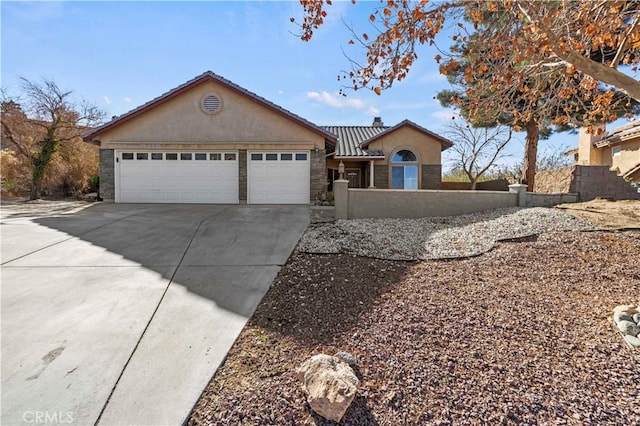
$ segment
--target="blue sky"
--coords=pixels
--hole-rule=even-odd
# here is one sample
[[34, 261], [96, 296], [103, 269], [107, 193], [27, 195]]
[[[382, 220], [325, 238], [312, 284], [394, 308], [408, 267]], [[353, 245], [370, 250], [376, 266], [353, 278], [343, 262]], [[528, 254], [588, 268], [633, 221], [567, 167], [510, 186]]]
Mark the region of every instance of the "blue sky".
[[[432, 48], [424, 47], [418, 52], [419, 59], [407, 78], [379, 96], [368, 90], [347, 91], [347, 98], [337, 94], [343, 84], [336, 79], [340, 71], [350, 68], [343, 51], [353, 59], [361, 59], [364, 52], [347, 43], [351, 36], [344, 22], [351, 24], [361, 32], [373, 33], [367, 17], [378, 2], [334, 2], [325, 24], [308, 44], [293, 35], [298, 29], [289, 19], [301, 16], [302, 11], [298, 1], [278, 2], [25, 2], [1, 1], [2, 44], [1, 85], [10, 93], [19, 94], [21, 76], [33, 80], [48, 78], [101, 107], [109, 117], [124, 113], [208, 70], [220, 75], [319, 125], [369, 125], [374, 116], [381, 116], [386, 125], [393, 125], [407, 118], [437, 133], [445, 133], [445, 123], [451, 119], [452, 112], [442, 108], [433, 98], [438, 91], [449, 87], [445, 78], [439, 74], [433, 57], [438, 53]], [[565, 133], [541, 144], [542, 151], [549, 146], [569, 147], [575, 144], [576, 136]], [[519, 135], [510, 150], [514, 161], [520, 160], [523, 149], [523, 135]]]

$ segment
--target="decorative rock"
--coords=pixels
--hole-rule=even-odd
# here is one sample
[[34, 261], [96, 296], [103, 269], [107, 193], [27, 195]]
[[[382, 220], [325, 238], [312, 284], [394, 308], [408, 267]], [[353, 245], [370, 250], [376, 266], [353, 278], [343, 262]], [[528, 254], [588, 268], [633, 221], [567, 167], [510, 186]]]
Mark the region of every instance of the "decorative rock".
[[640, 347], [640, 338], [629, 335], [625, 335], [624, 338], [626, 342], [635, 347]]
[[307, 400], [313, 411], [328, 420], [339, 422], [346, 412], [356, 395], [360, 382], [349, 365], [334, 356], [323, 354], [318, 354], [305, 361], [297, 371], [298, 377], [302, 381], [304, 390], [307, 394]]
[[634, 314], [632, 318], [633, 320], [636, 324], [640, 324], [640, 313], [635, 313], [637, 314]]
[[353, 369], [357, 368], [357, 362], [355, 357], [351, 354], [347, 352], [342, 351], [337, 353], [334, 356], [350, 366]]
[[624, 311], [618, 311], [614, 313], [613, 318], [615, 323], [617, 324], [621, 322], [622, 321], [633, 321], [633, 319], [631, 315]]
[[622, 333], [626, 335], [637, 336], [640, 331], [638, 327], [634, 322], [630, 321], [623, 320], [617, 323], [617, 327]]
[[614, 316], [617, 312], [623, 312], [628, 314], [631, 312], [636, 310], [634, 305], [619, 305], [615, 307], [613, 311], [614, 312]]

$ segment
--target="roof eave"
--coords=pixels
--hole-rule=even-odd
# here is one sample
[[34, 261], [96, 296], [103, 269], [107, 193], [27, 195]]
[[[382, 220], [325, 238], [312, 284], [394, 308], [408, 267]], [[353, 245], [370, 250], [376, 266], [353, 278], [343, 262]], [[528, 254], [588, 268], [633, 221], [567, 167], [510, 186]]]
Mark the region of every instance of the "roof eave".
[[441, 152], [453, 146], [453, 142], [418, 125], [414, 123], [409, 120], [403, 120], [403, 121], [392, 127], [384, 131], [361, 143], [359, 146], [361, 149], [365, 148], [370, 144], [382, 137], [395, 131], [401, 128], [401, 127], [408, 126], [429, 136], [430, 136], [440, 142], [442, 147]]
[[183, 84], [129, 112], [87, 133], [82, 136], [83, 140], [87, 141], [91, 138], [106, 132], [142, 114], [158, 105], [176, 97], [182, 94], [205, 81], [214, 81], [225, 86], [232, 91], [236, 93], [259, 103], [263, 106], [294, 121], [300, 125], [320, 135], [333, 142], [337, 142], [337, 136], [320, 128], [298, 116], [277, 106], [253, 93], [209, 71]]
[[387, 157], [383, 156], [346, 156], [334, 155], [335, 160], [336, 159], [345, 160], [383, 160]]

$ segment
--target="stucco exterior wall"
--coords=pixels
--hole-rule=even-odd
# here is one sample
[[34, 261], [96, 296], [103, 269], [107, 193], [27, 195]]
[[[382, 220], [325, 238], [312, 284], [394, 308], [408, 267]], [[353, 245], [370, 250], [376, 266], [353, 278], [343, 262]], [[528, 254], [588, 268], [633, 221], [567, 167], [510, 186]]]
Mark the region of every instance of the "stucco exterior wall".
[[[265, 149], [264, 144], [270, 144], [277, 149], [325, 149], [323, 136], [260, 104], [225, 87], [214, 82], [206, 82], [182, 94], [165, 102], [106, 132], [99, 137], [102, 148], [113, 148], [124, 146], [127, 142], [140, 143], [168, 144], [173, 143], [190, 143], [199, 148], [211, 145], [211, 149]], [[202, 98], [212, 92], [221, 98], [223, 105], [221, 111], [216, 114], [205, 114], [200, 107]]]
[[419, 164], [441, 164], [441, 143], [425, 134], [409, 127], [401, 127], [395, 131], [384, 136], [370, 144], [368, 148], [374, 150], [382, 150], [386, 156], [385, 160], [377, 160], [376, 165], [384, 164], [388, 165], [392, 154], [402, 149], [408, 149], [414, 152], [418, 156]]
[[100, 177], [99, 195], [104, 201], [111, 202], [115, 202], [115, 178], [114, 149], [99, 149], [99, 179]]
[[640, 162], [640, 139], [634, 141], [630, 141], [620, 145], [620, 154], [612, 157], [612, 167], [620, 171], [620, 173], [625, 173]]
[[[586, 128], [580, 128], [578, 131], [578, 157], [577, 164], [586, 165], [595, 164], [593, 165], [602, 164], [610, 164], [610, 157], [608, 157], [609, 161], [607, 163], [607, 157], [603, 154], [602, 150], [595, 147], [593, 143], [602, 138], [597, 134], [598, 128], [594, 129], [594, 133], [588, 133]], [[604, 130], [603, 126], [600, 130]]]

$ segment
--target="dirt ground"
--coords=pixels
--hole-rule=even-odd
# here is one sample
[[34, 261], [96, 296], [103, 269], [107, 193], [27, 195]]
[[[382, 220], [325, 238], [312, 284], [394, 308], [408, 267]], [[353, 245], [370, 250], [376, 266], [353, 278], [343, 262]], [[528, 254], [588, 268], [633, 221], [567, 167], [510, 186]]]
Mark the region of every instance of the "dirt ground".
[[600, 198], [587, 202], [562, 204], [555, 207], [563, 210], [567, 213], [590, 222], [604, 229], [640, 229], [640, 200], [628, 200], [612, 201], [607, 199]]
[[288, 261], [196, 405], [188, 424], [193, 425], [332, 425], [310, 411], [294, 370], [313, 354], [347, 351], [356, 356], [363, 384], [341, 425], [591, 424], [637, 424], [640, 417], [640, 351], [629, 349], [615, 330], [610, 318], [614, 305], [640, 302], [640, 271], [637, 264], [640, 247], [639, 231], [547, 233], [521, 242], [505, 242], [479, 257], [444, 261], [407, 262], [378, 260], [350, 255], [316, 255], [295, 253]]

